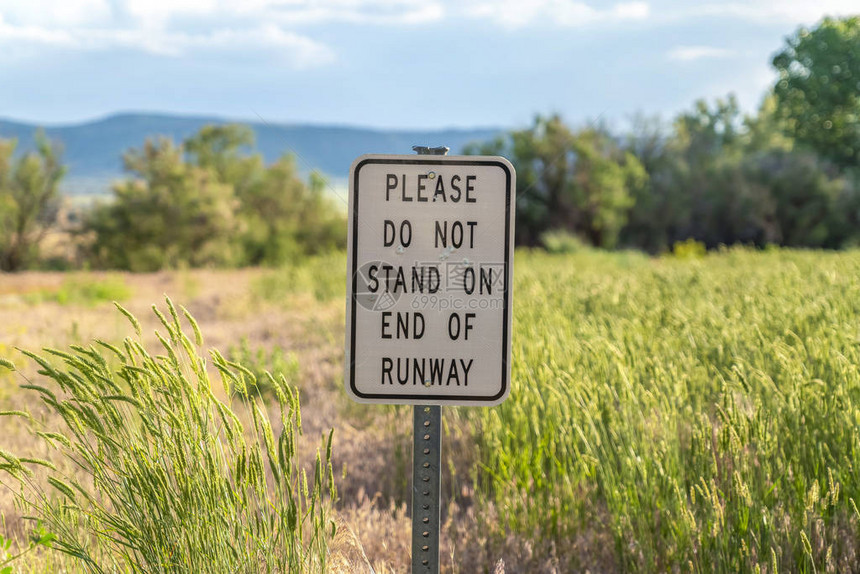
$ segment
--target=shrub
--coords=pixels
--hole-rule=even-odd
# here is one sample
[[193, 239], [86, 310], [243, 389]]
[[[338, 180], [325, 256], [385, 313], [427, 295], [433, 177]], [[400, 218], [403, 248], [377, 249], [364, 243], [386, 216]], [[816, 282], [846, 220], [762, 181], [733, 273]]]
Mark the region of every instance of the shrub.
[[561, 254], [566, 253], [575, 253], [585, 250], [587, 247], [579, 237], [563, 229], [557, 229], [544, 232], [540, 237], [540, 242], [548, 252]]
[[689, 239], [682, 241], [678, 241], [673, 244], [672, 254], [675, 258], [684, 259], [698, 259], [702, 258], [706, 255], [707, 251], [705, 244], [694, 239]]
[[45, 301], [52, 301], [62, 305], [78, 305], [93, 306], [99, 303], [113, 301], [125, 301], [132, 295], [132, 291], [121, 276], [110, 275], [103, 277], [96, 278], [82, 277], [70, 277], [64, 280], [60, 287], [55, 290], [47, 290], [37, 291], [29, 294], [24, 298], [31, 303], [39, 303]]
[[[225, 388], [237, 387], [244, 398], [244, 411], [235, 412], [214, 396], [205, 360], [197, 352], [203, 340], [194, 320], [182, 309], [194, 332], [196, 346], [182, 330], [178, 312], [168, 299], [169, 318], [152, 306], [167, 333], [156, 333], [166, 354], [153, 356], [139, 343], [140, 329], [136, 319], [118, 305], [137, 331], [138, 338], [126, 338], [119, 347], [100, 341], [89, 347], [72, 346], [68, 351], [45, 349], [50, 359], [25, 351], [40, 367], [45, 384], [26, 383], [22, 387], [38, 394], [47, 409], [63, 422], [59, 428], [45, 427], [19, 412], [2, 414], [27, 418], [32, 433], [55, 449], [54, 461], [18, 457], [0, 450], [3, 483], [12, 489], [25, 512], [42, 520], [49, 531], [56, 535], [53, 547], [79, 560], [90, 571], [228, 573], [243, 572], [325, 572], [328, 544], [336, 529], [330, 517], [330, 498], [335, 495], [331, 463], [332, 434], [324, 442], [325, 456], [318, 453], [311, 477], [296, 464], [301, 421], [298, 393], [281, 378], [273, 388], [278, 401], [277, 434], [263, 404], [246, 390], [252, 373], [213, 350], [210, 355]], [[48, 471], [44, 482], [33, 476], [34, 465]], [[61, 471], [68, 466], [76, 469], [74, 475]]]

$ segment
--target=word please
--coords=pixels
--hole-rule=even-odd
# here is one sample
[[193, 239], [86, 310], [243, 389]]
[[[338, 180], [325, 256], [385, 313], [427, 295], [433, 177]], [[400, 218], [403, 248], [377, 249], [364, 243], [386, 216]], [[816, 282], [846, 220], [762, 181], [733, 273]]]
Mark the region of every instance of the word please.
[[454, 174], [447, 179], [432, 172], [428, 174], [419, 174], [415, 179], [410, 179], [407, 175], [387, 174], [385, 196], [387, 201], [399, 199], [403, 202], [434, 202], [438, 201], [458, 203], [462, 201], [466, 203], [476, 203], [475, 191], [476, 175], [461, 176]]

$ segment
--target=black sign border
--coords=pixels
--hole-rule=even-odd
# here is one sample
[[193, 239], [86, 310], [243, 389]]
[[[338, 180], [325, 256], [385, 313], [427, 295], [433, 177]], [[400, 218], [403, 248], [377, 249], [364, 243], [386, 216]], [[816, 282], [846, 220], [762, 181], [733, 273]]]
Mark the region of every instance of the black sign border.
[[[417, 157], [401, 158], [367, 158], [356, 164], [353, 172], [352, 241], [352, 287], [350, 304], [351, 309], [350, 356], [350, 388], [356, 397], [366, 400], [389, 400], [402, 401], [415, 400], [421, 403], [429, 401], [433, 404], [442, 404], [452, 402], [492, 403], [505, 396], [509, 386], [509, 316], [513, 273], [510, 259], [512, 255], [511, 236], [512, 175], [509, 166], [504, 162], [493, 160], [425, 159]], [[362, 167], [372, 164], [400, 165], [491, 166], [501, 167], [506, 177], [505, 222], [505, 254], [506, 286], [508, 291], [505, 295], [503, 307], [502, 368], [501, 390], [494, 396], [464, 395], [444, 397], [422, 394], [363, 393], [357, 390], [355, 383], [356, 312], [358, 228], [359, 198], [359, 174]]]

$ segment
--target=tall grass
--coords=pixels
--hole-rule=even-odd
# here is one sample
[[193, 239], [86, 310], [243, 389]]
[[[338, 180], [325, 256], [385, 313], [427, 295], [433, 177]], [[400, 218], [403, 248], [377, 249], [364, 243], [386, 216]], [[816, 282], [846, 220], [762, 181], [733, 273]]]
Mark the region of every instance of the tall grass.
[[[860, 253], [726, 251], [697, 261], [589, 253], [566, 257], [518, 253], [514, 293], [513, 386], [508, 402], [494, 409], [470, 409], [460, 414], [474, 421], [481, 459], [478, 472], [483, 517], [492, 506], [503, 520], [488, 520], [485, 527], [501, 538], [510, 535], [555, 542], [559, 549], [606, 529], [615, 543], [612, 568], [629, 571], [754, 572], [856, 571], [860, 549], [860, 518], [856, 504], [860, 490]], [[588, 567], [591, 557], [585, 552], [569, 566]]]
[[24, 352], [40, 366], [41, 380], [28, 382], [21, 387], [37, 395], [59, 427], [45, 427], [22, 412], [0, 413], [27, 420], [34, 434], [53, 449], [50, 460], [19, 457], [0, 450], [0, 478], [14, 492], [25, 513], [41, 520], [48, 532], [56, 536], [52, 547], [73, 557], [92, 572], [181, 572], [192, 573], [325, 572], [329, 541], [335, 535], [330, 506], [335, 493], [331, 465], [331, 433], [323, 444], [310, 475], [297, 465], [301, 420], [298, 393], [282, 379], [269, 378], [277, 400], [277, 415], [271, 420], [264, 404], [247, 389], [255, 383], [252, 372], [211, 350], [211, 361], [221, 378], [225, 394], [235, 387], [245, 397], [244, 410], [235, 411], [215, 397], [205, 358], [198, 353], [203, 339], [192, 317], [182, 309], [194, 340], [184, 333], [179, 313], [168, 299], [166, 316], [153, 307], [165, 331], [157, 334], [164, 354], [152, 355], [139, 343], [140, 328], [135, 318], [120, 307], [138, 333], [117, 346], [100, 341], [89, 347], [72, 346], [68, 351], [45, 349], [46, 356]]

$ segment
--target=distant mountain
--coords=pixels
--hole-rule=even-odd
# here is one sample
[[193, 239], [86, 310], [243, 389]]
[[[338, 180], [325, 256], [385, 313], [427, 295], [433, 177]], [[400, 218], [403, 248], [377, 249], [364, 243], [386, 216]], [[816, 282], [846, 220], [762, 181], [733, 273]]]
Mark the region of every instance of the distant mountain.
[[[297, 155], [297, 165], [304, 174], [318, 169], [337, 182], [347, 177], [350, 164], [358, 156], [367, 153], [389, 153], [410, 154], [412, 145], [447, 145], [453, 153], [459, 153], [468, 142], [492, 139], [502, 129], [382, 130], [366, 128], [269, 123], [226, 119], [216, 117], [129, 113], [113, 115], [95, 121], [59, 126], [43, 126], [50, 139], [60, 140], [64, 147], [64, 161], [68, 167], [68, 174], [63, 183], [63, 192], [72, 195], [107, 193], [112, 180], [122, 176], [121, 154], [130, 148], [141, 146], [147, 137], [162, 135], [180, 141], [208, 124], [242, 123], [251, 127], [256, 135], [256, 148], [269, 163], [287, 152]], [[0, 119], [0, 138], [17, 138], [20, 151], [33, 149], [37, 125]]]

